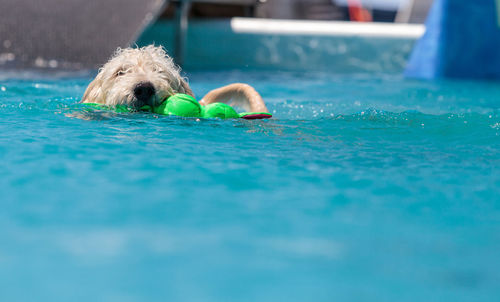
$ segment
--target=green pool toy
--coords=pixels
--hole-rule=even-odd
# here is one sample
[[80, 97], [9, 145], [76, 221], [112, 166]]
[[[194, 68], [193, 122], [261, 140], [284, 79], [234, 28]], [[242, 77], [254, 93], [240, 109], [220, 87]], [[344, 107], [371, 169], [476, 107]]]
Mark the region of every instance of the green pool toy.
[[184, 94], [177, 94], [170, 97], [157, 107], [155, 107], [151, 110], [150, 106], [145, 106], [140, 109], [146, 111], [148, 111], [163, 115], [172, 115], [186, 117], [200, 117], [202, 110], [201, 105], [192, 97], [188, 95]]
[[[186, 94], [176, 94], [166, 99], [163, 103], [156, 107], [144, 106], [139, 109], [142, 111], [147, 111], [162, 115], [170, 115], [184, 117], [215, 118], [224, 119], [234, 119], [238, 118], [249, 119], [263, 119], [272, 117], [271, 113], [261, 112], [250, 112], [238, 113], [229, 105], [222, 103], [213, 103], [202, 107], [197, 100], [191, 96]], [[113, 110], [120, 113], [132, 112], [135, 110], [123, 105], [118, 105], [113, 107], [92, 103], [86, 103], [89, 107], [101, 110]]]

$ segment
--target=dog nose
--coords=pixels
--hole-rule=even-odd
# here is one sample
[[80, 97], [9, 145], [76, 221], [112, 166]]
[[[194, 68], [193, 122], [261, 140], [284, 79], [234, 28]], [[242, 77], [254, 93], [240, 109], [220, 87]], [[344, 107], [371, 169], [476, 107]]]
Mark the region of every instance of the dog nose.
[[149, 104], [151, 98], [155, 93], [155, 89], [152, 83], [148, 82], [142, 82], [138, 84], [137, 84], [135, 88], [134, 89], [134, 95], [140, 103], [144, 104]]

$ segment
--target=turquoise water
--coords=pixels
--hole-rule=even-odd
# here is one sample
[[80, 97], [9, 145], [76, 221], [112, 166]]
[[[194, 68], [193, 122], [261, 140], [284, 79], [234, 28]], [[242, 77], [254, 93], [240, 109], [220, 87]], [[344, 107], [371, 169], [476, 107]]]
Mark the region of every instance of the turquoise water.
[[0, 73], [0, 154], [3, 161], [0, 170], [0, 301], [498, 301], [500, 297], [500, 153], [500, 85], [492, 82], [425, 82], [405, 80], [395, 75], [272, 73], [246, 72], [191, 72], [191, 85], [198, 96], [215, 87], [234, 81], [250, 82], [261, 92], [276, 118], [262, 121], [197, 120], [141, 114], [94, 113], [83, 119], [72, 117], [83, 110], [76, 104], [91, 78], [86, 75]]

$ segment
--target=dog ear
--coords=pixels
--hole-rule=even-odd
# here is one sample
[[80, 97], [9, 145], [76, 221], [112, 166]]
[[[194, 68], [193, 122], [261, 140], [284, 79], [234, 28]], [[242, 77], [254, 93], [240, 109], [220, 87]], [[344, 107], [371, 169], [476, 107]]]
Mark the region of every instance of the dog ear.
[[179, 92], [182, 93], [187, 94], [194, 97], [194, 95], [188, 83], [183, 79], [181, 79], [180, 83]]
[[100, 81], [99, 77], [96, 77], [88, 86], [85, 92], [81, 101], [81, 103], [89, 103], [87, 102], [95, 103], [99, 103], [99, 97], [101, 88], [100, 87]]

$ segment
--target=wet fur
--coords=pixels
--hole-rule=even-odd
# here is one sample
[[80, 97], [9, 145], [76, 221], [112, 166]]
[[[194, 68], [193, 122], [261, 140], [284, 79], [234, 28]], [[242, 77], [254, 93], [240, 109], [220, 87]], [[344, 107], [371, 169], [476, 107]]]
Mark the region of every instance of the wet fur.
[[165, 99], [173, 94], [180, 93], [193, 94], [185, 79], [181, 77], [180, 70], [174, 63], [162, 47], [147, 46], [142, 48], [136, 48], [118, 49], [113, 56], [99, 71], [95, 79], [90, 83], [85, 92], [82, 101], [84, 103], [97, 103], [110, 106], [121, 105], [126, 105], [134, 107], [137, 101], [134, 95], [134, 89], [138, 83], [145, 82], [151, 82], [154, 86], [156, 93], [154, 96], [154, 104], [158, 105]]

